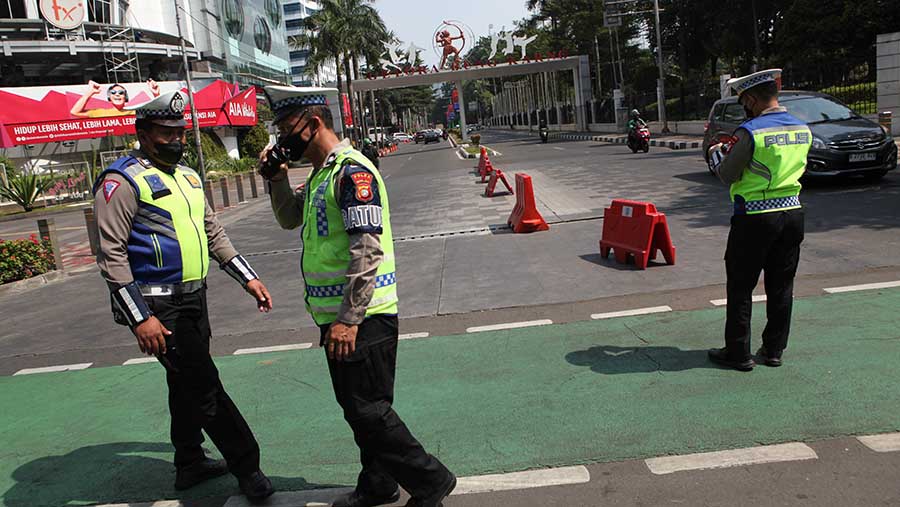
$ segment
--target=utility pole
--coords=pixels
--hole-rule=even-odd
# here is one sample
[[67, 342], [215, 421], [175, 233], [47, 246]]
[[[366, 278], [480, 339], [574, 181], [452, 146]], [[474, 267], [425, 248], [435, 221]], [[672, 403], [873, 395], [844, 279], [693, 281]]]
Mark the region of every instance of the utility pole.
[[658, 103], [659, 120], [663, 125], [662, 133], [669, 133], [667, 122], [665, 102], [665, 90], [661, 35], [659, 9], [659, 4], [658, 0], [654, 0], [654, 8], [656, 25], [657, 45], [657, 56], [659, 72], [659, 77], [657, 89]]
[[173, 0], [175, 7], [176, 22], [178, 29], [178, 33], [185, 72], [189, 103], [191, 112], [192, 128], [195, 140], [195, 144], [198, 156], [199, 170], [201, 181], [205, 181], [205, 162], [201, 143], [199, 122], [195, 105], [193, 92], [190, 75], [190, 71], [188, 59], [186, 54], [185, 41], [182, 33], [179, 9], [178, 0]]

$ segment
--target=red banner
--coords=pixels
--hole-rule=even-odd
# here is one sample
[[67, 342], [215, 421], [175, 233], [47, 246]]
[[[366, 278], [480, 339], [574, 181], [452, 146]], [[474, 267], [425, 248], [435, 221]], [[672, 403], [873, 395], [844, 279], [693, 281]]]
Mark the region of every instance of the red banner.
[[344, 125], [350, 127], [348, 126], [353, 126], [352, 108], [351, 110], [348, 94], [342, 92], [341, 96], [342, 96], [344, 119]]
[[[188, 94], [183, 82], [157, 82], [149, 81], [145, 83], [128, 83], [105, 85], [91, 82], [84, 86], [0, 88], [0, 147], [5, 148], [20, 145], [35, 144], [101, 137], [134, 134], [134, 112], [124, 108], [144, 103], [161, 94], [177, 89]], [[238, 86], [218, 79], [200, 84], [194, 95], [200, 127], [233, 126], [254, 126], [257, 122], [257, 104], [255, 87], [240, 91]], [[191, 127], [190, 107], [186, 107], [185, 118]], [[97, 97], [105, 94], [106, 100]]]

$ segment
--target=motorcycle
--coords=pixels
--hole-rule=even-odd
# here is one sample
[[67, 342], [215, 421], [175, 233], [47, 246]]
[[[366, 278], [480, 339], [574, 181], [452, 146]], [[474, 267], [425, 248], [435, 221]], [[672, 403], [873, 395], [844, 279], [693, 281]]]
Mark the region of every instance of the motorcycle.
[[541, 128], [539, 132], [540, 138], [542, 143], [547, 143], [549, 138], [549, 129], [545, 128]]
[[645, 153], [649, 152], [650, 142], [650, 130], [645, 126], [641, 126], [636, 131], [629, 135], [627, 144], [633, 153], [637, 153], [639, 150]]

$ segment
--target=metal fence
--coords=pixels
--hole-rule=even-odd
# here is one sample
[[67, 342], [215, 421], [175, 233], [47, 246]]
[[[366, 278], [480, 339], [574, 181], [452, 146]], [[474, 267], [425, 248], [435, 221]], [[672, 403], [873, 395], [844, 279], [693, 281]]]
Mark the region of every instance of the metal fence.
[[847, 84], [840, 84], [821, 88], [816, 91], [830, 95], [842, 102], [859, 114], [864, 115], [877, 114], [877, 82], [863, 82], [865, 83]]
[[[666, 112], [668, 121], [685, 121], [706, 119], [714, 103], [721, 98], [720, 93], [717, 88], [710, 86], [671, 86], [666, 88]], [[637, 93], [626, 97], [625, 103], [628, 110], [637, 109], [641, 114], [642, 118], [648, 121], [658, 121], [659, 117], [657, 93], [655, 92]]]

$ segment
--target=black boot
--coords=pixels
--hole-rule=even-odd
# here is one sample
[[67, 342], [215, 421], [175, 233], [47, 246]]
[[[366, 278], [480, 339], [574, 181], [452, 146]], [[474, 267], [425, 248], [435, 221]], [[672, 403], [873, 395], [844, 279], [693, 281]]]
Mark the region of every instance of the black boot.
[[355, 490], [340, 496], [331, 503], [332, 507], [372, 507], [390, 504], [398, 501], [400, 497], [400, 492], [398, 488], [392, 494], [381, 496], [368, 495]]
[[761, 347], [757, 352], [757, 356], [766, 366], [775, 367], [779, 367], [783, 364], [782, 359], [782, 352], [780, 351], [776, 353], [768, 351], [765, 347]]
[[224, 460], [214, 460], [209, 458], [205, 458], [192, 464], [177, 468], [176, 472], [175, 489], [180, 491], [188, 489], [198, 484], [213, 478], [219, 477], [228, 473], [228, 469]]
[[269, 478], [259, 470], [248, 475], [242, 476], [238, 478], [239, 487], [242, 492], [248, 499], [252, 503], [257, 503], [271, 496], [275, 491]]
[[753, 370], [755, 363], [751, 357], [743, 360], [736, 360], [732, 359], [728, 352], [727, 348], [715, 348], [708, 351], [708, 356], [710, 360], [720, 365], [741, 371], [748, 372]]
[[450, 473], [449, 478], [436, 490], [427, 496], [417, 497], [413, 497], [407, 502], [406, 507], [442, 507], [442, 502], [455, 488], [457, 484], [457, 480], [454, 474]]

